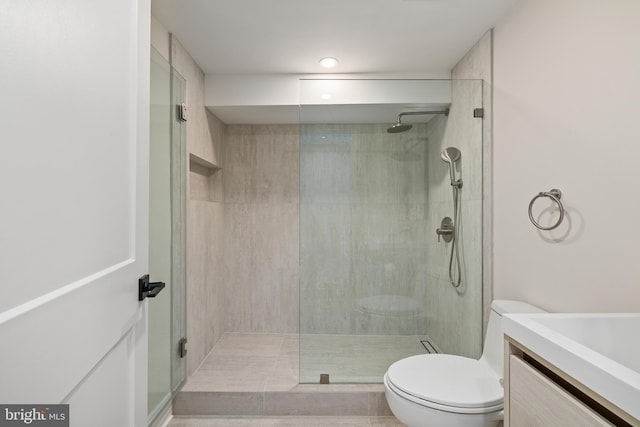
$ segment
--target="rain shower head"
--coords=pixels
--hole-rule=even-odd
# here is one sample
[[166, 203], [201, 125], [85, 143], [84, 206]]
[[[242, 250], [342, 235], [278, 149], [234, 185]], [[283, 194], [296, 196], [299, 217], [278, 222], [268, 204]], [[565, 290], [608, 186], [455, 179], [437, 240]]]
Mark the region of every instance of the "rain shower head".
[[387, 129], [387, 133], [399, 133], [407, 131], [411, 129], [413, 125], [407, 124], [402, 124], [401, 120], [402, 116], [407, 115], [430, 115], [441, 114], [448, 115], [450, 110], [446, 110], [438, 111], [415, 111], [403, 112], [398, 115], [397, 123], [391, 127]]
[[410, 130], [413, 126], [409, 124], [402, 124], [399, 116], [397, 123], [391, 127], [390, 126], [387, 130], [388, 133], [399, 133], [404, 132]]

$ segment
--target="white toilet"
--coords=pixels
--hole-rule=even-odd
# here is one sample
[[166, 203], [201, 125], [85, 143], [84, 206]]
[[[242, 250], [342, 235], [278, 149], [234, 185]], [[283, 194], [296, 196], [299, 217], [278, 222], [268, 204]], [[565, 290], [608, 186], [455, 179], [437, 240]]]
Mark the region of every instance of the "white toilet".
[[502, 384], [503, 370], [503, 352], [502, 313], [519, 313], [542, 312], [542, 310], [523, 302], [502, 300], [496, 300], [492, 303], [482, 356], [479, 360], [459, 356], [443, 354], [426, 354], [409, 357], [393, 363], [384, 376], [385, 393], [387, 401], [396, 418], [410, 427], [486, 427], [495, 426], [503, 419], [504, 393]]

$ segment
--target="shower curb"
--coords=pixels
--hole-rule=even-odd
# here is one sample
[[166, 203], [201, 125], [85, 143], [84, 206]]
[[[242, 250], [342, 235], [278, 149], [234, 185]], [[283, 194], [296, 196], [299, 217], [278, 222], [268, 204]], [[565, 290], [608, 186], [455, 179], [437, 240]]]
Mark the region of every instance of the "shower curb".
[[392, 416], [384, 395], [384, 387], [380, 384], [346, 385], [312, 385], [302, 384], [285, 391], [181, 391], [176, 394], [173, 403], [173, 414], [181, 416]]

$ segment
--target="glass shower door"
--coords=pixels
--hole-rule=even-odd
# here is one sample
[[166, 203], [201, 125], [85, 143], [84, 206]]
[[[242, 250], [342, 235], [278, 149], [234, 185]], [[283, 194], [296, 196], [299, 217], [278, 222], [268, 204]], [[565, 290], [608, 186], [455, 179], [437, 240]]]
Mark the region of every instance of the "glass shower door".
[[426, 161], [427, 141], [425, 124], [414, 124], [413, 132], [400, 135], [386, 133], [387, 124], [307, 124], [301, 125], [300, 153], [301, 165], [300, 239], [301, 289], [300, 383], [319, 383], [324, 373], [330, 383], [379, 383], [387, 367], [394, 361], [410, 355], [425, 352], [422, 341], [428, 342], [424, 305], [425, 293], [427, 248], [426, 211]]
[[[482, 266], [483, 148], [482, 132], [483, 122], [477, 113], [483, 102], [482, 80], [321, 80], [301, 80], [300, 141], [300, 383], [380, 383], [389, 364], [414, 354], [440, 352], [478, 358], [482, 350], [483, 300]], [[462, 154], [455, 164], [465, 184], [460, 189], [457, 229], [461, 285], [454, 288], [448, 275], [452, 242], [438, 238], [437, 230], [445, 217], [455, 217], [449, 169], [440, 154], [451, 147]], [[404, 112], [402, 129], [389, 129]]]
[[152, 48], [151, 57], [150, 153], [149, 244], [149, 273], [152, 281], [163, 281], [166, 285], [165, 289], [148, 302], [149, 335], [148, 362], [148, 417], [150, 424], [170, 400], [174, 392], [186, 377], [185, 359], [180, 355], [180, 341], [185, 333], [184, 263], [185, 240], [184, 224], [185, 208], [185, 133], [184, 124], [178, 119], [176, 106], [184, 101], [185, 82], [159, 53]]

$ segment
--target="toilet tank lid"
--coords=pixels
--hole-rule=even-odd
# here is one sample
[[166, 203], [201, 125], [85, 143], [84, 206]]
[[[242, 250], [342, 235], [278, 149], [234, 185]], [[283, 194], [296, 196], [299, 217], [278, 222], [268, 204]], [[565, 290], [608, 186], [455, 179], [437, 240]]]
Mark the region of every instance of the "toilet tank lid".
[[544, 313], [545, 311], [539, 308], [524, 302], [511, 300], [494, 300], [491, 305], [492, 310], [496, 312], [500, 315], [507, 313]]

